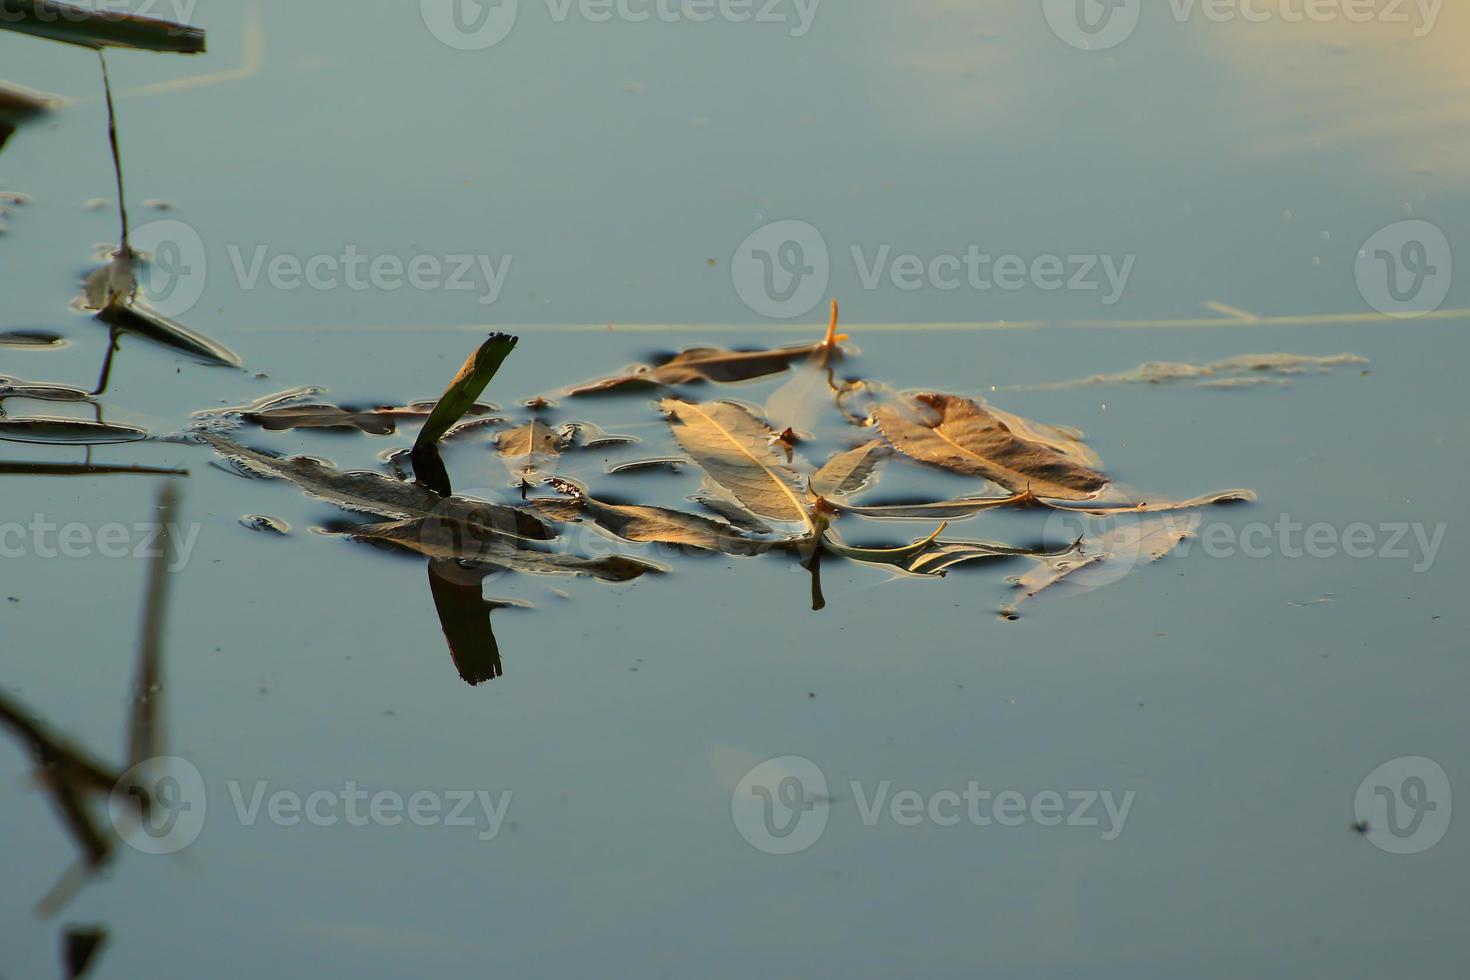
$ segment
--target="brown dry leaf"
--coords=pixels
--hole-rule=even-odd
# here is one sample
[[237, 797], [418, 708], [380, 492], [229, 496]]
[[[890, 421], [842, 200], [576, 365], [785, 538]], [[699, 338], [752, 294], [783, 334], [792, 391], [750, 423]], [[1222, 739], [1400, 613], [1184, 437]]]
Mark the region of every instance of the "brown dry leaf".
[[707, 381], [728, 383], [755, 379], [783, 372], [795, 361], [809, 357], [820, 345], [805, 345], [764, 351], [734, 351], [711, 347], [690, 348], [659, 365], [632, 365], [619, 375], [586, 383], [570, 389], [567, 394], [574, 397], [607, 392], [634, 386], [669, 386]]
[[572, 396], [602, 393], [628, 387], [669, 386], [707, 381], [729, 383], [757, 379], [786, 371], [793, 362], [819, 356], [823, 362], [839, 349], [836, 345], [847, 337], [836, 333], [837, 304], [833, 301], [831, 323], [823, 342], [768, 350], [734, 351], [712, 347], [690, 348], [655, 366], [646, 364], [632, 365], [622, 374], [577, 386], [566, 392]]
[[574, 521], [585, 518], [612, 535], [627, 541], [675, 545], [739, 556], [756, 555], [772, 547], [773, 542], [750, 538], [728, 523], [660, 507], [610, 504], [590, 497], [580, 485], [568, 480], [554, 479], [550, 482], [559, 492], [569, 495], [566, 499], [542, 498], [531, 503], [553, 520]]
[[[957, 396], [926, 392], [909, 398], [906, 405], [885, 400], [873, 409], [873, 418], [892, 446], [911, 458], [958, 473], [982, 477], [1016, 493], [1029, 490], [1040, 497], [1074, 500], [1088, 499], [1107, 486], [1107, 478], [1081, 461], [1077, 454], [1060, 451], [1055, 444], [1055, 430], [1042, 441], [1019, 436], [1006, 421], [974, 401]], [[1037, 435], [1036, 429], [1027, 427], [1028, 434]]]
[[501, 456], [511, 460], [523, 460], [530, 464], [539, 459], [547, 459], [559, 456], [564, 445], [564, 439], [558, 432], [539, 420], [534, 420], [521, 426], [499, 433], [496, 440], [497, 450]]
[[563, 436], [539, 420], [533, 421], [498, 434], [496, 442], [498, 453], [524, 491], [527, 486], [543, 482], [546, 471], [554, 467], [566, 443]]
[[877, 467], [890, 453], [889, 447], [881, 441], [875, 440], [850, 450], [835, 454], [811, 477], [810, 486], [812, 492], [828, 498], [855, 494], [866, 489], [874, 482]]
[[742, 406], [728, 402], [696, 404], [669, 397], [660, 403], [669, 420], [676, 440], [710, 478], [756, 516], [782, 521], [808, 523], [807, 508], [797, 474], [785, 464], [773, 445], [774, 432], [763, 422]]

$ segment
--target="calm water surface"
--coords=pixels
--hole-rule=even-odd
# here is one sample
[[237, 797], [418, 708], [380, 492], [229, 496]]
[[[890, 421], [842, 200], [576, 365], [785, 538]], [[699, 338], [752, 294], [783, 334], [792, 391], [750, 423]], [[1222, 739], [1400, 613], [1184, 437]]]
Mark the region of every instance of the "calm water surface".
[[[454, 675], [421, 563], [322, 534], [344, 515], [283, 482], [247, 481], [186, 440], [95, 448], [92, 462], [179, 467], [193, 549], [173, 583], [167, 647], [169, 749], [199, 768], [208, 798], [202, 834], [175, 858], [124, 853], [52, 923], [30, 911], [74, 855], [17, 742], [0, 741], [0, 976], [54, 975], [58, 924], [104, 922], [112, 934], [96, 975], [169, 977], [507, 972], [535, 976], [1453, 976], [1469, 951], [1460, 918], [1470, 851], [1461, 821], [1421, 854], [1392, 854], [1389, 826], [1353, 833], [1355, 793], [1380, 763], [1420, 755], [1467, 779], [1464, 497], [1470, 276], [1453, 277], [1434, 317], [1380, 317], [1354, 268], [1370, 235], [1403, 220], [1431, 221], [1451, 246], [1425, 258], [1447, 268], [1470, 223], [1469, 11], [1447, 4], [1421, 38], [1412, 24], [1178, 21], [1150, 3], [1133, 35], [1106, 52], [1069, 47], [1034, 3], [822, 3], [804, 34], [789, 3], [785, 23], [594, 22], [526, 0], [508, 36], [484, 51], [455, 50], [429, 30], [416, 3], [198, 4], [208, 56], [112, 55], [133, 226], [180, 221], [198, 236], [198, 299], [178, 318], [239, 352], [247, 370], [213, 369], [141, 340], [124, 338], [103, 403], [107, 420], [174, 435], [207, 410], [310, 384], [346, 405], [432, 398], [487, 329], [515, 329], [522, 343], [485, 397], [504, 405], [691, 343], [771, 345], [819, 338], [822, 295], [838, 295], [859, 355], [845, 372], [983, 397], [1022, 416], [1081, 427], [1119, 481], [1165, 497], [1248, 486], [1259, 502], [1207, 512], [1222, 541], [1279, 521], [1371, 529], [1370, 557], [1305, 553], [1273, 536], [1251, 554], [1194, 547], [1095, 592], [1038, 601], [1018, 623], [996, 615], [1025, 565], [984, 566], [924, 582], [834, 560], [823, 569], [827, 610], [810, 612], [807, 576], [785, 558], [677, 560], [672, 573], [624, 585], [502, 576], [485, 593], [534, 605], [493, 614], [506, 676], [474, 689]], [[0, 375], [91, 388], [106, 334], [67, 305], [117, 218], [85, 202], [114, 196], [95, 59], [79, 49], [1, 36], [3, 76], [75, 101], [20, 130], [0, 154], [0, 189], [26, 194], [0, 237], [0, 330], [54, 330], [59, 349], [0, 347]], [[0, 562], [0, 685], [99, 754], [120, 760], [145, 562], [26, 554]], [[1133, 794], [1123, 826], [1011, 826], [863, 820], [872, 794], [964, 792], [972, 780], [988, 791]], [[475, 826], [314, 826], [236, 812], [263, 791], [482, 792], [506, 805], [494, 827], [474, 802]], [[753, 765], [790, 755], [820, 767], [831, 796], [826, 832], [798, 854], [764, 854], [736, 830], [730, 796]], [[102, 524], [148, 519], [155, 478], [0, 476], [0, 521]], [[1269, 352], [1368, 359], [1280, 384], [1037, 387], [1157, 361], [1198, 363]], [[354, 288], [323, 264], [324, 288], [271, 279], [271, 261], [347, 255], [481, 257], [505, 274], [498, 288], [477, 262], [461, 288]], [[768, 221], [807, 221], [801, 265], [825, 249], [828, 286], [766, 317], [736, 250]], [[1095, 257], [1097, 289], [944, 287], [950, 271], [972, 245], [989, 255]], [[244, 442], [367, 470], [408, 437], [243, 431]], [[556, 414], [658, 441], [658, 413], [642, 396], [563, 404]], [[583, 474], [599, 492], [676, 504], [699, 486], [692, 473], [607, 478], [597, 457]], [[458, 488], [507, 495], [509, 475], [481, 444], [449, 453]], [[965, 536], [1024, 542], [1044, 535], [1045, 515], [992, 515], [955, 526]], [[84, 449], [0, 442], [0, 461], [78, 462]], [[88, 414], [65, 404], [6, 401], [7, 414]], [[286, 538], [243, 528], [247, 513], [287, 521]], [[924, 270], [904, 289], [888, 273], [907, 254]], [[719, 392], [761, 404], [773, 384]], [[1131, 271], [1114, 291], [1102, 257]], [[930, 528], [876, 528], [898, 542]]]

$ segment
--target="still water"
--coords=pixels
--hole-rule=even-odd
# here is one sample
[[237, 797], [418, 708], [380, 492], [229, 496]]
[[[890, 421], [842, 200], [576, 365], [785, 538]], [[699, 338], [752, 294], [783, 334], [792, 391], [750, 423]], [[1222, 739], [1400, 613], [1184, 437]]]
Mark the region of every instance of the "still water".
[[[144, 339], [123, 337], [102, 403], [105, 419], [160, 438], [97, 448], [0, 442], [0, 461], [180, 468], [185, 555], [169, 582], [166, 746], [201, 774], [199, 836], [172, 857], [129, 848], [52, 921], [31, 911], [76, 854], [17, 741], [0, 741], [0, 976], [53, 976], [61, 926], [97, 922], [110, 931], [96, 976], [157, 977], [515, 972], [535, 976], [1453, 976], [1468, 951], [1460, 911], [1470, 846], [1430, 768], [1402, 759], [1428, 758], [1457, 789], [1467, 770], [1464, 528], [1455, 509], [1470, 470], [1463, 381], [1470, 286], [1452, 271], [1470, 214], [1470, 10], [1402, 5], [1408, 19], [1278, 16], [1221, 20], [1174, 1], [1078, 35], [1057, 3], [777, 3], [749, 21], [722, 7], [554, 3], [447, 3], [197, 4], [208, 55], [110, 54], [134, 237], [152, 245], [176, 318], [239, 354], [244, 370], [209, 366]], [[1246, 487], [1257, 502], [1210, 510], [1188, 549], [1094, 590], [1036, 598], [1015, 623], [998, 616], [1026, 563], [981, 564], [926, 581], [855, 563], [824, 563], [821, 613], [795, 558], [667, 557], [668, 572], [623, 584], [503, 575], [486, 582], [505, 675], [475, 688], [456, 677], [422, 564], [329, 534], [354, 519], [280, 481], [247, 480], [183, 433], [208, 411], [310, 384], [332, 403], [370, 407], [433, 398], [489, 329], [518, 332], [521, 344], [484, 396], [521, 420], [521, 401], [687, 345], [764, 346], [820, 340], [826, 295], [842, 297], [848, 375], [976, 396], [1029, 419], [1080, 427], [1117, 481], [1161, 499]], [[98, 530], [149, 521], [160, 476], [2, 474], [0, 585], [0, 687], [110, 764], [121, 761], [147, 561], [80, 545], [70, 558], [29, 530], [37, 520]], [[106, 354], [106, 330], [69, 304], [118, 229], [97, 60], [84, 50], [0, 34], [4, 78], [72, 101], [20, 128], [0, 153], [0, 192], [20, 194], [0, 236], [0, 331], [54, 332], [64, 345], [0, 347], [0, 376], [91, 390]], [[652, 395], [560, 401], [546, 416], [639, 437], [639, 445], [585, 454], [575, 475], [603, 497], [689, 509], [701, 482], [693, 467], [609, 477], [606, 466], [671, 451]], [[1244, 373], [1259, 384], [1072, 382], [1156, 362], [1198, 364], [1272, 352], [1341, 360], [1328, 370]], [[237, 430], [245, 444], [367, 471], [413, 440], [408, 424], [394, 435]], [[458, 491], [513, 501], [513, 477], [482, 438], [445, 452]], [[1044, 513], [994, 513], [955, 523], [959, 536], [1025, 544], [1063, 533]], [[974, 481], [893, 465], [873, 501], [974, 491]], [[847, 538], [895, 545], [929, 533], [933, 523], [842, 526]], [[91, 405], [5, 399], [5, 414], [93, 418]], [[680, 392], [767, 404], [779, 379]], [[284, 537], [241, 525], [247, 514], [284, 523]]]

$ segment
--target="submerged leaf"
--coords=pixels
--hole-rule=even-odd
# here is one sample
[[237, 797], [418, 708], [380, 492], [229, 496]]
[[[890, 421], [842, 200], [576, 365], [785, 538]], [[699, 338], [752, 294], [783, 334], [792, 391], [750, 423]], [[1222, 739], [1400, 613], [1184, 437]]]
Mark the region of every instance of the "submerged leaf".
[[876, 440], [847, 451], [834, 455], [811, 477], [810, 487], [813, 492], [824, 497], [848, 496], [866, 490], [874, 481], [875, 468], [889, 455], [890, 450], [885, 443]]
[[205, 33], [203, 29], [130, 13], [90, 9], [51, 0], [0, 0], [0, 29], [6, 29], [98, 50], [107, 47], [121, 47], [163, 52], [192, 54], [205, 52]]
[[1171, 553], [1180, 543], [1194, 535], [1202, 520], [1199, 514], [1156, 517], [1125, 524], [1095, 537], [1085, 537], [1065, 552], [1044, 558], [1042, 564], [1018, 579], [1015, 583], [1023, 595], [1002, 609], [1002, 614], [1011, 619], [1017, 618], [1016, 609], [1020, 603], [1064, 582], [1080, 591], [1090, 591], [1112, 583], [1141, 567], [1159, 560]]
[[1050, 437], [1045, 442], [1021, 437], [1000, 417], [974, 401], [957, 396], [931, 393], [913, 396], [906, 405], [883, 403], [874, 408], [873, 418], [893, 447], [916, 460], [966, 475], [979, 476], [1015, 492], [1029, 490], [1041, 497], [1078, 500], [1089, 498], [1107, 486], [1107, 478], [1079, 460], [1076, 454], [1059, 450]]
[[435, 517], [398, 521], [355, 529], [351, 535], [359, 540], [390, 545], [431, 558], [470, 561], [530, 574], [572, 574], [590, 576], [606, 582], [625, 582], [662, 569], [651, 563], [619, 555], [588, 557], [540, 549], [525, 541], [508, 538], [496, 528], [465, 521]]
[[1173, 362], [1147, 362], [1131, 370], [1108, 374], [1097, 374], [1070, 381], [1014, 387], [1029, 390], [1054, 390], [1090, 386], [1192, 382], [1201, 387], [1224, 387], [1243, 382], [1260, 382], [1285, 379], [1313, 372], [1326, 374], [1334, 367], [1367, 365], [1368, 359], [1348, 353], [1329, 356], [1317, 356], [1275, 353], [1242, 355], [1204, 364]]
[[668, 416], [676, 440], [712, 480], [754, 514], [775, 520], [806, 523], [808, 519], [805, 501], [798, 487], [798, 475], [784, 463], [772, 445], [773, 431], [742, 406], [728, 402], [695, 404], [675, 398], [666, 398], [660, 406]]
[[557, 490], [568, 495], [568, 499], [542, 499], [533, 501], [540, 511], [555, 520], [573, 521], [585, 518], [617, 538], [634, 542], [665, 544], [733, 555], [752, 556], [774, 547], [777, 543], [749, 538], [729, 524], [661, 507], [610, 504], [590, 497], [580, 485], [568, 480], [555, 479], [551, 482]]
[[205, 431], [197, 435], [221, 455], [246, 471], [263, 477], [287, 480], [309, 495], [326, 501], [344, 509], [393, 519], [438, 518], [467, 521], [481, 527], [492, 528], [498, 534], [538, 540], [550, 540], [555, 534], [535, 515], [517, 508], [455, 496], [443, 497], [420, 485], [402, 482], [375, 472], [344, 472], [307, 457], [282, 458], [245, 447], [222, 435]]
[[822, 409], [831, 407], [840, 389], [834, 381], [833, 356], [842, 354], [838, 342], [849, 338], [837, 333], [838, 315], [838, 301], [833, 300], [831, 306], [831, 318], [826, 339], [815, 347], [791, 378], [769, 396], [764, 406], [765, 417], [777, 426], [793, 428], [804, 433], [811, 433], [815, 428]]

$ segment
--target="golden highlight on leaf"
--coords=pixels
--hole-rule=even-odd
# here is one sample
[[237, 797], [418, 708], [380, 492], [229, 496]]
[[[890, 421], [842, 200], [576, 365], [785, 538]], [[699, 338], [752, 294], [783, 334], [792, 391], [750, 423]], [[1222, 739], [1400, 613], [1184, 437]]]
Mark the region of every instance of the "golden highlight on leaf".
[[742, 406], [728, 402], [696, 404], [668, 397], [660, 403], [670, 422], [676, 440], [712, 480], [746, 508], [758, 516], [786, 522], [807, 522], [807, 511], [797, 475], [786, 463], [773, 445], [774, 431]]
[[1001, 418], [970, 399], [945, 394], [930, 393], [913, 396], [905, 406], [882, 402], [872, 414], [882, 433], [895, 448], [914, 459], [958, 473], [982, 477], [1016, 493], [1029, 490], [1038, 496], [1075, 501], [1090, 498], [1108, 484], [1105, 476], [1049, 443], [1022, 438]]

